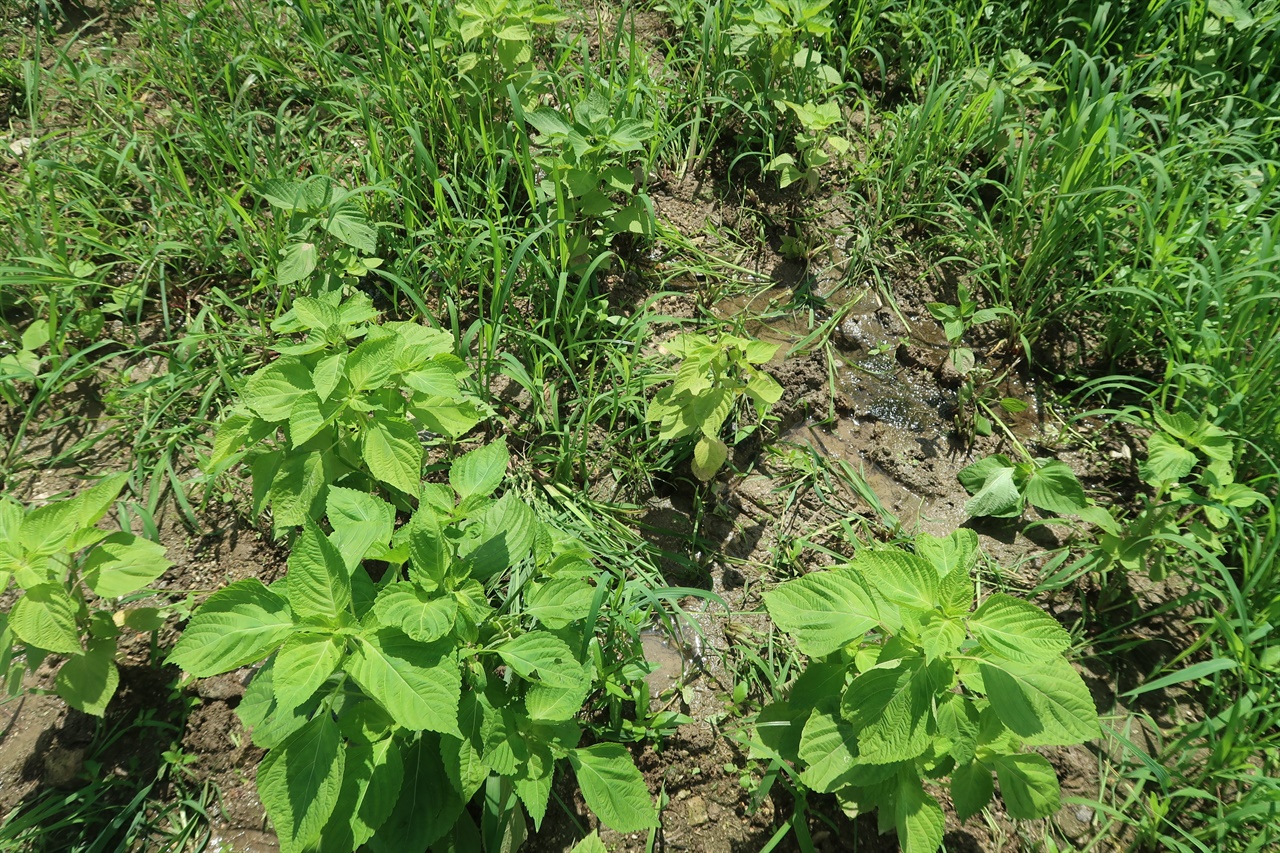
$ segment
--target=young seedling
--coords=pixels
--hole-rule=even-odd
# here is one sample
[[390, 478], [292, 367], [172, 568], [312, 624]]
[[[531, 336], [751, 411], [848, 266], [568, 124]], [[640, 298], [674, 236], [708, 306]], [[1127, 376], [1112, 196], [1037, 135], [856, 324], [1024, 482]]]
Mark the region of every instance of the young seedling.
[[711, 480], [727, 459], [728, 447], [722, 436], [743, 399], [749, 400], [758, 423], [735, 428], [732, 443], [736, 444], [752, 432], [782, 395], [782, 387], [760, 366], [769, 362], [778, 349], [776, 345], [729, 335], [714, 338], [701, 334], [683, 334], [664, 345], [667, 351], [683, 359], [672, 384], [658, 391], [648, 406], [647, 420], [660, 422], [659, 439], [680, 440], [697, 435], [692, 462], [693, 474], [703, 482]]
[[358, 203], [359, 192], [344, 190], [325, 175], [317, 175], [302, 181], [270, 180], [262, 185], [260, 193], [271, 206], [287, 217], [287, 239], [275, 272], [276, 283], [281, 287], [310, 279], [318, 271], [312, 289], [314, 294], [340, 290], [344, 284], [353, 283], [381, 265], [381, 259], [373, 256], [377, 249], [377, 232]]
[[33, 672], [50, 655], [66, 657], [56, 675], [55, 692], [73, 708], [101, 717], [120, 683], [115, 658], [117, 639], [123, 630], [154, 631], [164, 622], [159, 608], [118, 606], [113, 602], [140, 591], [170, 568], [163, 546], [124, 531], [113, 533], [96, 525], [115, 502], [129, 476], [123, 473], [110, 476], [72, 498], [29, 509], [8, 496], [0, 495], [0, 593], [13, 581], [21, 591], [8, 613], [0, 614], [0, 668], [11, 696], [21, 691], [24, 672]]

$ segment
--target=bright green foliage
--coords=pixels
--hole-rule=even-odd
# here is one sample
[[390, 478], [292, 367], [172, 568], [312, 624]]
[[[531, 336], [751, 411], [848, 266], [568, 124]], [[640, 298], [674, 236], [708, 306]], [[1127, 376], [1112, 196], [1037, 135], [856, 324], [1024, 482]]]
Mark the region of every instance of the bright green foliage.
[[993, 454], [961, 470], [958, 475], [960, 481], [973, 497], [965, 505], [968, 515], [1009, 518], [1021, 517], [1027, 503], [1042, 510], [1061, 515], [1076, 515], [1090, 505], [1083, 488], [1068, 465], [1054, 459], [1033, 459], [1016, 463], [1003, 454]]
[[1122, 526], [1109, 515], [1089, 516], [1101, 528], [1093, 558], [1096, 570], [1104, 570], [1114, 565], [1128, 571], [1144, 570], [1155, 580], [1165, 577], [1172, 558], [1184, 552], [1189, 542], [1215, 556], [1224, 552], [1221, 532], [1244, 513], [1258, 506], [1270, 506], [1268, 496], [1236, 480], [1236, 458], [1240, 443], [1234, 434], [1211, 423], [1206, 415], [1197, 420], [1184, 413], [1170, 414], [1154, 411], [1156, 430], [1148, 440], [1147, 459], [1139, 467], [1140, 476], [1155, 490], [1135, 516]]
[[156, 608], [120, 608], [111, 607], [109, 602], [143, 589], [170, 567], [162, 546], [127, 532], [111, 533], [96, 526], [116, 500], [128, 477], [125, 473], [110, 476], [74, 497], [32, 509], [0, 494], [0, 593], [8, 589], [11, 579], [21, 591], [11, 609], [0, 617], [0, 666], [10, 695], [20, 691], [24, 670], [34, 671], [50, 653], [67, 657], [56, 677], [55, 690], [73, 708], [101, 717], [120, 682], [114, 658], [116, 642], [123, 628], [153, 631], [162, 621]]
[[453, 5], [449, 23], [463, 50], [456, 58], [456, 70], [472, 83], [476, 89], [467, 93], [474, 101], [484, 97], [487, 109], [496, 110], [508, 97], [506, 87], [511, 84], [522, 103], [532, 107], [541, 88], [530, 84], [538, 77], [532, 57], [534, 37], [566, 17], [556, 4], [525, 0], [465, 0]]
[[289, 559], [287, 577], [269, 588], [251, 578], [213, 593], [192, 619], [169, 659], [194, 676], [208, 676], [264, 660], [238, 711], [257, 745], [272, 750], [259, 771], [259, 793], [286, 852], [312, 849], [347, 851], [367, 842], [373, 850], [419, 849], [451, 836], [460, 846], [473, 828], [463, 808], [475, 796], [486, 802], [489, 782], [508, 788], [504, 815], [514, 839], [523, 838], [525, 813], [539, 826], [545, 814], [556, 762], [567, 758], [576, 771], [587, 802], [605, 823], [623, 832], [656, 826], [656, 814], [639, 772], [621, 747], [608, 744], [579, 748], [583, 728], [573, 719], [604, 678], [591, 653], [593, 625], [586, 620], [601, 606], [603, 581], [580, 544], [543, 522], [511, 490], [495, 499], [509, 459], [501, 441], [463, 455], [452, 464], [447, 485], [422, 485], [416, 513], [397, 530], [392, 505], [369, 493], [330, 487], [325, 503], [329, 532], [306, 517]]
[[525, 113], [525, 120], [537, 132], [533, 160], [543, 175], [536, 186], [537, 201], [552, 208], [577, 229], [571, 241], [571, 256], [585, 254], [593, 245], [606, 247], [614, 235], [628, 233], [645, 238], [653, 234], [652, 202], [637, 187], [637, 162], [652, 132], [621, 99], [611, 99], [606, 92], [607, 81], [602, 81], [579, 103], [566, 113], [545, 106]]
[[31, 322], [22, 332], [15, 352], [0, 356], [0, 397], [14, 407], [21, 404], [21, 399], [14, 391], [14, 383], [36, 383], [40, 377], [46, 359], [38, 352], [50, 342], [50, 326], [47, 320], [38, 319]]
[[1064, 656], [1072, 639], [1054, 619], [1027, 601], [995, 593], [974, 610], [975, 586], [970, 574], [977, 555], [977, 534], [960, 529], [944, 540], [921, 533], [914, 554], [895, 548], [862, 551], [846, 565], [786, 582], [764, 595], [768, 614], [812, 659], [785, 699], [765, 707], [757, 719], [755, 753], [796, 763], [800, 782], [814, 792], [834, 793], [844, 806], [862, 812], [878, 808], [882, 826], [894, 826], [905, 851], [934, 851], [942, 844], [943, 811], [923, 783], [950, 779], [951, 796], [962, 821], [981, 810], [993, 796], [995, 776], [1008, 814], [1017, 819], [1044, 818], [1059, 808], [1059, 785], [1050, 763], [1024, 747], [1081, 743], [1101, 735], [1096, 712], [1084, 682]]
[[[778, 172], [781, 188], [802, 181], [810, 192], [818, 186], [818, 168], [849, 150], [850, 142], [833, 128], [843, 127], [844, 119], [837, 93], [845, 86], [839, 71], [824, 60], [823, 51], [830, 49], [834, 23], [827, 9], [831, 0], [738, 0], [730, 5], [732, 24], [727, 30], [729, 54], [735, 59], [736, 73], [725, 76], [738, 89], [735, 93], [744, 112], [759, 112], [758, 135], [770, 156], [764, 169]], [[793, 139], [794, 153], [775, 153], [791, 135], [793, 116], [800, 126]]]
[[[777, 345], [724, 334], [714, 339], [702, 334], [683, 334], [664, 344], [667, 351], [683, 359], [670, 386], [660, 389], [648, 406], [647, 420], [660, 422], [659, 439], [678, 440], [697, 435], [692, 464], [694, 475], [704, 482], [711, 479], [727, 459], [728, 447], [720, 436], [738, 411], [741, 399], [749, 400], [759, 420], [763, 418], [782, 395], [782, 388], [760, 365], [766, 364], [778, 350]], [[756, 425], [735, 428], [733, 444], [750, 434]]]
[[941, 323], [950, 348], [948, 356], [952, 366], [961, 379], [957, 394], [954, 422], [957, 429], [962, 435], [972, 433], [985, 436], [992, 433], [996, 405], [1010, 414], [1023, 411], [1028, 407], [1024, 401], [1009, 397], [997, 399], [995, 388], [1008, 372], [997, 377], [991, 368], [978, 365], [974, 351], [964, 344], [964, 337], [973, 327], [992, 322], [1001, 316], [1017, 319], [1008, 308], [997, 306], [980, 309], [967, 286], [962, 283], [957, 288], [957, 304], [929, 303], [927, 307], [931, 315]]
[[[335, 485], [346, 485], [367, 491], [379, 484], [388, 489], [399, 504], [418, 495], [424, 449], [420, 430], [455, 439], [479, 423], [480, 411], [458, 383], [471, 372], [455, 354], [452, 335], [411, 322], [372, 323], [377, 315], [368, 297], [358, 293], [344, 301], [336, 292], [296, 299], [293, 308], [271, 325], [275, 332], [302, 337], [277, 345], [278, 358], [250, 376], [240, 403], [231, 410], [217, 431], [207, 470], [216, 473], [245, 457], [253, 471], [255, 513], [269, 506], [277, 532], [320, 517]], [[339, 498], [338, 512], [360, 517], [370, 496]]]
[[287, 215], [287, 239], [276, 270], [276, 284], [284, 286], [306, 280], [319, 270], [312, 289], [318, 293], [336, 290], [346, 283], [352, 283], [380, 265], [382, 260], [373, 256], [377, 249], [377, 233], [358, 201], [358, 193], [343, 189], [326, 176], [317, 175], [303, 181], [269, 180], [260, 187], [260, 195], [282, 215]]
[[843, 123], [839, 103], [833, 100], [818, 104], [808, 102], [802, 105], [789, 101], [782, 101], [783, 105], [794, 113], [803, 129], [795, 138], [796, 155], [783, 153], [773, 158], [766, 166], [766, 171], [778, 171], [781, 189], [803, 180], [807, 189], [811, 192], [817, 188], [819, 180], [819, 169], [833, 158], [846, 154], [850, 148], [849, 140], [839, 134], [831, 132], [831, 128], [839, 126]]
[[965, 375], [973, 370], [975, 362], [974, 352], [963, 346], [963, 338], [973, 327], [991, 322], [1002, 316], [1014, 316], [1010, 310], [999, 306], [980, 309], [966, 285], [960, 284], [957, 289], [957, 304], [929, 303], [927, 307], [931, 315], [943, 325], [944, 334], [952, 348], [950, 357], [959, 374]]

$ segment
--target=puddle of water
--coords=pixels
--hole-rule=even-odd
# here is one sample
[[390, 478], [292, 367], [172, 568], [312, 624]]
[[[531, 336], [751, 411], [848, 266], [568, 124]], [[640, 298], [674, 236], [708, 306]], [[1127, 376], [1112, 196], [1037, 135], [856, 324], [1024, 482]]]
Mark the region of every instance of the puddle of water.
[[876, 310], [875, 301], [866, 289], [844, 285], [825, 295], [817, 294], [807, 297], [790, 288], [776, 287], [754, 294], [742, 294], [721, 300], [711, 310], [720, 319], [742, 318], [745, 333], [765, 342], [780, 345], [775, 361], [781, 361], [790, 347], [810, 334], [836, 311], [846, 310], [850, 312]]
[[696, 628], [691, 625], [685, 626], [682, 619], [677, 616], [676, 636], [667, 628], [661, 625], [654, 625], [640, 631], [640, 642], [646, 660], [657, 667], [646, 676], [652, 698], [663, 696], [693, 680], [700, 670], [701, 652], [701, 638]]

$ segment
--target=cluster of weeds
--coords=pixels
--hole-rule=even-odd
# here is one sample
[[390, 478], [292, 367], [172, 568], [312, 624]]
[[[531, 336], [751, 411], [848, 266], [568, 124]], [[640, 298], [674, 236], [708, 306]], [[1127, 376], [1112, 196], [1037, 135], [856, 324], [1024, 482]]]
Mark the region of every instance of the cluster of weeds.
[[[1069, 525], [1077, 538], [1045, 563], [1040, 591], [1098, 583], [1081, 626], [1104, 667], [1152, 617], [1129, 596], [1128, 579], [1168, 585], [1192, 635], [1122, 701], [1176, 685], [1199, 688], [1204, 713], [1162, 729], [1149, 750], [1104, 716], [1110, 788], [1098, 793], [1097, 845], [1119, 838], [1134, 849], [1259, 850], [1276, 843], [1277, 483], [1280, 448], [1280, 251], [1274, 237], [1280, 182], [1280, 11], [1272, 0], [1090, 4], [1059, 0], [997, 5], [970, 0], [664, 0], [646, 7], [504, 0], [267, 3], [203, 0], [192, 5], [106, 3], [90, 24], [69, 4], [39, 2], [12, 20], [23, 33], [0, 57], [0, 478], [16, 489], [35, 468], [131, 469], [43, 507], [0, 496], [0, 579], [20, 589], [0, 625], [2, 669], [15, 692], [46, 660], [60, 666], [51, 688], [78, 709], [103, 715], [119, 683], [116, 643], [128, 632], [157, 630], [176, 607], [141, 600], [167, 568], [153, 520], [170, 503], [197, 534], [211, 502], [245, 503], [291, 553], [288, 575], [270, 587], [252, 579], [215, 592], [193, 618], [172, 659], [197, 676], [262, 662], [240, 714], [269, 753], [257, 776], [284, 849], [452, 843], [455, 849], [516, 849], [547, 812], [556, 773], [572, 767], [589, 807], [618, 830], [652, 831], [657, 815], [621, 742], [660, 737], [684, 719], [650, 703], [639, 634], [693, 593], [663, 580], [662, 559], [705, 575], [697, 523], [685, 554], [657, 556], [629, 527], [627, 497], [687, 486], [702, 520], [736, 443], [767, 430], [782, 389], [769, 374], [774, 345], [660, 314], [662, 283], [691, 272], [705, 304], [746, 271], [720, 254], [740, 236], [682, 234], [657, 214], [658, 173], [768, 184], [802, 205], [836, 195], [851, 213], [848, 273], [892, 291], [899, 252], [958, 278], [927, 310], [941, 324], [958, 390], [953, 427], [966, 444], [991, 435], [1006, 446], [962, 471], [970, 515]], [[1095, 735], [1094, 711], [1062, 653], [1076, 642], [1032, 604], [996, 594], [975, 602], [970, 539], [897, 539], [902, 525], [850, 464], [784, 450], [787, 510], [811, 492], [841, 520], [780, 537], [764, 602], [777, 627], [737, 643], [742, 676], [728, 702], [764, 771], [756, 796], [783, 779], [798, 803], [780, 829], [811, 850], [805, 809], [830, 792], [849, 810], [872, 811], [913, 850], [937, 847], [943, 815], [931, 788], [946, 780], [961, 818], [983, 809], [998, 778], [1007, 816], [1040, 819], [1059, 804], [1053, 768], [1023, 746], [1074, 743]], [[1026, 404], [996, 390], [1014, 373], [1135, 430], [1137, 498], [1113, 505], [1004, 423]], [[83, 827], [106, 787], [95, 782], [57, 802], [39, 799], [5, 824], [3, 843], [29, 846], [41, 827]], [[166, 818], [141, 808], [118, 815], [131, 845], [160, 830], [186, 845], [206, 800], [192, 797]], [[793, 305], [812, 321], [794, 351], [831, 351], [830, 334], [848, 313], [799, 288]], [[778, 225], [786, 254], [812, 263], [823, 252], [806, 212]], [[96, 526], [129, 478], [135, 493], [118, 534]], [[641, 41], [639, 12], [662, 16], [668, 38]], [[62, 428], [73, 436], [36, 459], [34, 439]], [[873, 522], [838, 511], [849, 493], [873, 507]], [[419, 822], [410, 789], [431, 792], [431, 819]], [[796, 578], [816, 555], [837, 568]]]

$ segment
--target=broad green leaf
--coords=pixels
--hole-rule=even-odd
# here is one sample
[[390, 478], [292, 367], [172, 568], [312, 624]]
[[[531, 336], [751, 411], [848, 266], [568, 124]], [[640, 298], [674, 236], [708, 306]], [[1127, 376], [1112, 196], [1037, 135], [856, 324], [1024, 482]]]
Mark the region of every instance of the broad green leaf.
[[330, 487], [327, 494], [326, 515], [333, 529], [330, 539], [340, 555], [348, 571], [353, 571], [369, 553], [375, 545], [385, 545], [391, 538], [393, 532], [395, 511], [391, 505], [380, 497], [360, 490], [337, 487]]
[[980, 716], [973, 702], [968, 696], [950, 691], [945, 697], [935, 702], [935, 715], [938, 737], [945, 743], [937, 745], [939, 750], [945, 744], [945, 753], [951, 755], [958, 765], [966, 764], [974, 759], [979, 733]]
[[703, 434], [695, 445], [692, 462], [692, 471], [698, 479], [704, 482], [711, 480], [727, 459], [728, 451], [726, 444], [718, 438]]
[[[454, 355], [455, 341], [450, 333], [414, 322], [403, 321], [385, 323], [382, 328], [393, 333], [396, 338], [396, 364], [399, 371], [411, 371], [429, 364], [429, 369], [446, 368], [456, 379], [465, 376], [470, 372], [463, 361]], [[445, 396], [456, 392], [456, 381], [451, 392], [437, 392]]]
[[537, 526], [537, 519], [532, 510], [512, 492], [507, 492], [502, 498], [488, 506], [483, 513], [483, 539], [475, 549], [465, 555], [471, 566], [472, 574], [479, 580], [483, 581], [528, 557], [534, 543]]
[[394, 738], [388, 737], [373, 743], [350, 743], [343, 747], [343, 777], [339, 796], [329, 822], [322, 832], [319, 853], [349, 853], [367, 842], [390, 816], [399, 795], [404, 778], [404, 770], [399, 746]]
[[295, 541], [288, 562], [288, 592], [290, 607], [298, 617], [317, 616], [329, 621], [336, 621], [341, 613], [352, 611], [352, 602], [350, 574], [341, 556], [330, 540], [313, 521], [307, 520], [301, 533]]
[[276, 830], [282, 853], [300, 853], [320, 841], [322, 831], [337, 803], [342, 785], [344, 762], [342, 757], [343, 745], [337, 724], [330, 714], [320, 714], [287, 739], [281, 746], [270, 751], [257, 770], [257, 788], [264, 807]]
[[76, 604], [59, 584], [47, 583], [30, 587], [14, 604], [9, 615], [9, 627], [18, 638], [28, 645], [59, 654], [78, 655], [83, 651], [76, 622]]
[[93, 644], [87, 653], [70, 656], [59, 670], [56, 679], [57, 694], [72, 707], [89, 714], [102, 717], [109, 702], [118, 687], [119, 675], [114, 659], [114, 641]]
[[845, 691], [841, 711], [857, 731], [860, 754], [863, 761], [875, 764], [884, 764], [912, 759], [922, 754], [929, 747], [933, 697], [950, 666], [944, 660], [925, 666], [920, 658], [905, 660], [895, 669], [873, 669], [859, 675]]
[[283, 249], [276, 273], [277, 285], [284, 287], [309, 277], [316, 268], [319, 256], [316, 244], [308, 241], [291, 242]]
[[603, 743], [569, 751], [569, 757], [587, 805], [603, 823], [618, 832], [635, 832], [659, 826], [658, 816], [642, 777], [625, 748], [618, 744]]
[[399, 629], [416, 641], [430, 643], [446, 635], [452, 630], [457, 609], [456, 599], [447, 593], [433, 597], [413, 584], [396, 583], [381, 589], [373, 609], [380, 625]]
[[367, 844], [373, 853], [405, 853], [409, 851], [423, 851], [450, 832], [464, 811], [465, 803], [454, 790], [442, 765], [440, 741], [436, 736], [425, 735], [403, 748], [403, 782], [393, 810]]
[[251, 731], [252, 741], [256, 746], [266, 749], [271, 749], [279, 746], [302, 727], [317, 712], [323, 696], [318, 693], [291, 710], [280, 709], [275, 699], [274, 684], [274, 656], [254, 674], [236, 710], [244, 727]]
[[213, 594], [200, 607], [183, 633], [167, 661], [198, 677], [207, 677], [263, 660], [295, 630], [285, 599], [270, 591], [257, 579], [247, 579], [232, 584]]
[[49, 343], [51, 337], [50, 326], [48, 321], [44, 319], [35, 319], [24, 330], [20, 337], [21, 349], [32, 352]]
[[583, 670], [572, 651], [564, 641], [547, 632], [533, 631], [524, 634], [499, 646], [497, 650], [503, 661], [525, 679], [534, 680], [553, 687], [577, 687], [582, 683]]
[[298, 398], [313, 389], [311, 375], [302, 362], [295, 358], [284, 357], [261, 369], [250, 378], [244, 393], [244, 404], [263, 420], [274, 423], [287, 420]]
[[313, 438], [337, 415], [343, 404], [340, 400], [323, 401], [316, 391], [308, 391], [296, 399], [290, 412], [288, 424], [290, 447], [295, 450]]
[[902, 853], [935, 853], [942, 845], [945, 823], [943, 812], [936, 799], [924, 791], [919, 777], [913, 768], [899, 772], [897, 791], [894, 801], [894, 821], [899, 837]]
[[724, 387], [717, 387], [703, 394], [694, 397], [690, 405], [690, 413], [693, 420], [703, 435], [710, 439], [717, 439], [726, 419], [732, 411], [735, 398], [733, 393]]
[[1071, 637], [1058, 622], [1034, 604], [1002, 593], [996, 593], [989, 597], [974, 613], [969, 622], [969, 628], [984, 646], [1003, 657], [1028, 661], [1059, 656], [1071, 647]]
[[1010, 817], [1021, 820], [1033, 820], [1047, 817], [1058, 811], [1061, 805], [1059, 784], [1053, 767], [1043, 756], [1026, 753], [1014, 755], [997, 755], [990, 759], [995, 769], [1006, 810]]
[[454, 461], [449, 472], [450, 483], [462, 499], [474, 495], [489, 495], [500, 485], [505, 475], [509, 459], [509, 454], [504, 437], [465, 454]]
[[834, 711], [839, 705], [839, 700], [845, 689], [847, 678], [852, 675], [849, 665], [843, 661], [824, 662], [811, 660], [792, 685], [787, 701], [795, 711], [806, 712], [815, 708], [820, 708]]
[[337, 307], [328, 301], [312, 297], [299, 297], [294, 300], [292, 307], [292, 312], [303, 329], [324, 331], [332, 326], [341, 325], [341, 316]]
[[410, 410], [415, 418], [429, 431], [455, 439], [459, 438], [473, 428], [482, 418], [481, 413], [472, 402], [445, 397], [425, 397], [416, 394], [410, 405]]
[[490, 774], [490, 767], [483, 762], [481, 754], [483, 743], [482, 729], [484, 718], [482, 700], [474, 690], [463, 691], [460, 699], [458, 720], [461, 737], [441, 735], [441, 752], [445, 770], [455, 790], [464, 801], [469, 801]]
[[457, 397], [459, 393], [459, 387], [457, 379], [453, 371], [443, 364], [429, 363], [417, 369], [403, 375], [404, 384], [415, 391], [430, 396], [449, 398]]
[[744, 346], [744, 356], [749, 363], [756, 365], [766, 364], [773, 359], [779, 349], [780, 345], [757, 340], [749, 340]]
[[1029, 502], [1037, 508], [1062, 515], [1070, 515], [1087, 506], [1088, 502], [1082, 486], [1069, 466], [1059, 460], [1047, 459], [1037, 459], [1032, 473], [1024, 487], [1024, 495]]
[[366, 425], [362, 435], [362, 456], [370, 471], [376, 478], [410, 495], [417, 494], [422, 480], [423, 446], [415, 429], [407, 421], [393, 417], [379, 417]]
[[277, 654], [272, 681], [278, 708], [282, 711], [292, 710], [310, 698], [338, 667], [344, 653], [344, 645], [339, 638], [326, 634], [296, 634], [286, 639]]
[[[267, 497], [271, 504], [274, 525], [277, 531], [290, 527], [300, 526], [314, 519], [318, 509], [317, 505], [327, 489], [331, 479], [328, 454], [318, 450], [306, 453], [292, 453], [284, 455], [277, 469], [269, 477], [270, 489]], [[256, 490], [259, 478], [255, 467], [254, 480]]]
[[861, 550], [850, 563], [851, 567], [857, 570], [863, 578], [875, 586], [880, 595], [893, 604], [918, 610], [929, 610], [938, 603], [938, 574], [932, 565], [925, 560], [895, 549]]
[[1084, 742], [1101, 736], [1096, 710], [1087, 688], [1077, 672], [1065, 659], [1057, 658], [1027, 662], [990, 659], [978, 666], [992, 709], [1002, 722], [1029, 745], [1067, 745]]
[[963, 623], [957, 618], [943, 616], [931, 611], [922, 623], [920, 635], [921, 643], [927, 663], [939, 658], [944, 658], [956, 653], [967, 635]]
[[923, 532], [916, 536], [914, 542], [917, 554], [931, 563], [940, 578], [946, 578], [953, 570], [960, 570], [967, 578], [977, 558], [979, 547], [977, 534], [972, 530], [965, 528], [959, 528], [946, 537], [940, 538]]
[[758, 411], [764, 410], [776, 403], [780, 400], [783, 394], [783, 387], [770, 375], [762, 370], [756, 372], [748, 382], [744, 390], [756, 405]]
[[333, 353], [322, 358], [317, 362], [312, 376], [315, 392], [321, 401], [327, 401], [345, 376], [347, 355], [345, 351]]
[[279, 179], [271, 179], [263, 182], [257, 192], [272, 206], [288, 211], [313, 212], [326, 206], [332, 196], [332, 181], [325, 176], [324, 178], [299, 181]]
[[807, 765], [801, 775], [801, 781], [811, 790], [821, 793], [828, 793], [835, 790], [841, 777], [852, 768], [858, 756], [857, 739], [858, 731], [839, 716], [816, 709], [809, 716], [803, 727], [799, 743], [798, 757]]
[[116, 598], [141, 589], [162, 575], [172, 564], [165, 558], [166, 550], [163, 545], [122, 532], [108, 536], [91, 551], [82, 568], [82, 575], [86, 584], [94, 593], [103, 598]]
[[524, 113], [525, 119], [540, 135], [549, 137], [567, 136], [573, 133], [572, 127], [554, 109], [544, 107]]
[[671, 386], [671, 396], [677, 396], [685, 392], [693, 395], [699, 395], [712, 387], [712, 381], [706, 366], [702, 361], [695, 359], [687, 359], [681, 363]]
[[560, 629], [585, 618], [589, 613], [597, 588], [583, 578], [553, 578], [545, 582], [532, 584], [526, 602], [525, 612], [550, 629]]
[[569, 853], [608, 853], [607, 849], [597, 832], [593, 831], [590, 835], [578, 842]]
[[965, 510], [971, 517], [1016, 517], [1022, 514], [1023, 506], [1023, 497], [1015, 480], [1016, 468], [999, 466], [992, 468], [980, 487], [975, 492], [973, 498], [966, 503]]
[[366, 255], [373, 255], [377, 250], [377, 231], [369, 222], [367, 217], [354, 202], [346, 202], [333, 208], [329, 217], [322, 222], [324, 229], [347, 245], [358, 250]]
[[348, 354], [345, 365], [346, 377], [354, 391], [365, 391], [380, 388], [387, 382], [394, 370], [394, 358], [396, 346], [395, 336], [387, 335], [382, 337], [369, 337]]
[[583, 709], [583, 704], [593, 688], [593, 667], [589, 664], [580, 666], [579, 682], [568, 686], [555, 686], [544, 683], [531, 684], [524, 696], [526, 712], [532, 720], [556, 722], [571, 720]]
[[20, 545], [32, 556], [48, 556], [64, 550], [78, 551], [82, 544], [78, 548], [72, 540], [75, 534], [83, 528], [92, 528], [107, 512], [128, 480], [128, 474], [122, 473], [109, 476], [71, 498], [51, 503], [27, 513], [20, 523], [17, 538]]
[[19, 533], [25, 512], [24, 507], [8, 495], [0, 494], [0, 545], [6, 544], [19, 546]]
[[535, 828], [539, 829], [545, 815], [550, 798], [555, 760], [550, 751], [539, 744], [533, 744], [522, 770], [522, 774], [514, 780], [514, 789], [529, 815], [533, 819]]
[[1186, 441], [1190, 441], [1195, 438], [1200, 431], [1199, 426], [1194, 418], [1185, 412], [1173, 413], [1167, 413], [1155, 408], [1152, 413], [1156, 422], [1160, 428], [1174, 437]]
[[787, 582], [764, 594], [767, 611], [777, 626], [795, 637], [800, 651], [811, 657], [824, 656], [859, 638], [878, 623], [877, 609], [866, 591], [866, 582], [854, 569], [846, 569], [818, 572]]
[[452, 552], [433, 509], [424, 502], [410, 521], [408, 539], [410, 566], [410, 576], [415, 583], [427, 591], [433, 590], [443, 583], [452, 563]]
[[960, 571], [956, 570], [949, 573], [941, 579], [939, 586], [939, 596], [944, 612], [951, 616], [965, 616], [970, 612], [974, 604], [976, 592], [974, 583], [968, 570]]
[[1140, 466], [1140, 473], [1145, 481], [1154, 485], [1171, 483], [1179, 480], [1191, 473], [1197, 461], [1195, 454], [1176, 439], [1165, 433], [1157, 432], [1148, 441], [1148, 460]]
[[994, 788], [991, 769], [980, 762], [971, 761], [956, 767], [951, 776], [950, 791], [957, 815], [961, 823], [967, 822], [969, 818], [981, 812], [990, 802], [994, 792]]
[[511, 708], [493, 708], [485, 704], [481, 730], [482, 756], [485, 763], [491, 767], [496, 774], [506, 776], [514, 775], [518, 767], [528, 758], [528, 743], [520, 736], [517, 718]]
[[414, 640], [397, 630], [384, 628], [375, 634], [360, 636], [355, 651], [348, 660], [346, 670], [368, 695], [384, 707], [400, 725], [412, 730], [428, 730], [458, 735], [457, 716], [462, 681], [456, 659], [450, 652], [452, 644], [444, 642], [427, 645]]

